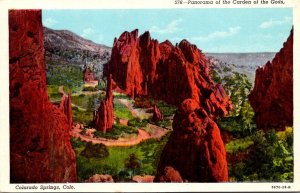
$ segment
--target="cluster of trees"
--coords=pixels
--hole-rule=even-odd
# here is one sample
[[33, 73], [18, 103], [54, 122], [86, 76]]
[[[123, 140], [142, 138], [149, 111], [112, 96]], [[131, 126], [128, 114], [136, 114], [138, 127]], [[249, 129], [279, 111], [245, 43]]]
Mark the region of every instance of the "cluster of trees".
[[[220, 129], [229, 132], [233, 137], [234, 143], [241, 143], [247, 141], [247, 147], [236, 152], [227, 152], [230, 157], [238, 157], [242, 159], [229, 159], [229, 175], [232, 181], [293, 181], [293, 132], [292, 128], [288, 128], [284, 131], [276, 131], [271, 128], [267, 131], [263, 131], [256, 128], [254, 117], [254, 112], [248, 100], [248, 96], [252, 88], [252, 85], [246, 75], [236, 72], [231, 71], [231, 73], [225, 76], [221, 77], [222, 70], [218, 69], [212, 69], [212, 76], [215, 82], [222, 84], [224, 88], [230, 96], [234, 106], [234, 108], [228, 116], [217, 120]], [[246, 144], [241, 144], [242, 146]]]
[[254, 112], [248, 100], [248, 96], [251, 90], [252, 86], [248, 79], [246, 75], [241, 73], [235, 72], [222, 78], [217, 75], [216, 71], [214, 71], [214, 80], [221, 84], [227, 92], [231, 98], [234, 108], [227, 117], [221, 118], [217, 120], [220, 129], [228, 131], [232, 133], [236, 137], [245, 137], [251, 135], [255, 130], [256, 126], [254, 120]]

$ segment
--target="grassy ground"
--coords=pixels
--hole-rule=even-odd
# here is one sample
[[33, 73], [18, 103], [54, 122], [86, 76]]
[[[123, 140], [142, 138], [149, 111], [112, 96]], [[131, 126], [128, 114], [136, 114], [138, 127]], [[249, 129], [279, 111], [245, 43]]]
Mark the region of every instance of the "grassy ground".
[[109, 156], [105, 158], [87, 158], [79, 154], [82, 152], [85, 147], [86, 143], [85, 143], [73, 138], [72, 143], [76, 153], [77, 159], [77, 166], [78, 180], [83, 181], [89, 177], [97, 173], [100, 174], [109, 174], [113, 176], [115, 180], [123, 178], [123, 174], [129, 172], [124, 165], [126, 159], [133, 153], [137, 156], [141, 164], [141, 168], [136, 171], [136, 175], [144, 175], [142, 174], [154, 175], [155, 173], [159, 158], [162, 150], [167, 141], [169, 134], [158, 140], [151, 139], [134, 146], [126, 147], [108, 147]]
[[115, 118], [124, 119], [130, 120], [135, 118], [133, 116], [132, 114], [128, 108], [125, 105], [121, 104], [115, 97], [114, 102], [114, 115], [117, 117]]

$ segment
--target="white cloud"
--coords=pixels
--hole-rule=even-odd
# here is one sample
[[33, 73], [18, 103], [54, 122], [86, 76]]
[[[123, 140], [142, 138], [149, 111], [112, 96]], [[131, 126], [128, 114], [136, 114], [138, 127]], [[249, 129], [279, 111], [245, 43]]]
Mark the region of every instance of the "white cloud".
[[169, 34], [171, 33], [175, 33], [175, 32], [180, 30], [179, 25], [183, 20], [184, 19], [181, 18], [174, 20], [169, 23], [164, 27], [152, 26], [150, 30], [148, 30], [152, 33], [164, 34], [169, 33]]
[[272, 19], [272, 18], [267, 21], [264, 22], [259, 25], [260, 28], [264, 28], [263, 29], [272, 27], [276, 25], [280, 25], [291, 22], [292, 18], [290, 17], [285, 17], [282, 19], [276, 20]]
[[49, 17], [47, 18], [46, 18], [44, 22], [44, 26], [51, 27], [58, 22], [54, 19], [50, 17]]
[[238, 33], [240, 31], [241, 27], [237, 26], [238, 27], [230, 27], [225, 31], [216, 31], [207, 35], [207, 36], [194, 37], [191, 39], [195, 40], [204, 41], [209, 41], [214, 39], [223, 38], [229, 37], [234, 35]]
[[89, 35], [94, 33], [94, 29], [89, 27], [89, 28], [84, 29], [82, 34], [80, 35], [83, 37], [87, 37]]

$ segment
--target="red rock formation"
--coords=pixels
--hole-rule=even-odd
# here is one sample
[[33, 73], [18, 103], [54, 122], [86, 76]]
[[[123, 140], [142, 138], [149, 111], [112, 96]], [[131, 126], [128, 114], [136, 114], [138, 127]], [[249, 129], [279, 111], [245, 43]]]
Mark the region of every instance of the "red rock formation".
[[293, 30], [292, 30], [288, 39], [284, 44], [282, 49], [276, 54], [272, 62], [268, 62], [262, 67], [257, 69], [256, 72], [255, 85], [249, 96], [249, 101], [255, 112], [256, 123], [258, 128], [268, 129], [269, 128], [277, 128], [281, 129], [285, 126], [293, 126]]
[[60, 91], [58, 92], [60, 92], [62, 96], [61, 101], [59, 107], [60, 110], [64, 113], [67, 118], [69, 127], [69, 130], [73, 129], [72, 128], [72, 108], [71, 97], [71, 93], [69, 90], [68, 95], [65, 94], [64, 89], [63, 87], [60, 87]]
[[154, 178], [155, 181], [160, 182], [183, 182], [183, 179], [181, 177], [179, 172], [172, 167], [168, 166], [166, 166], [157, 178], [157, 179]]
[[88, 82], [95, 81], [93, 71], [86, 65], [85, 64], [84, 75], [84, 82]]
[[10, 96], [10, 183], [29, 183], [44, 182], [76, 182], [76, 163], [75, 154], [71, 146], [70, 141], [69, 128], [66, 116], [56, 107], [50, 103], [47, 95], [46, 82], [46, 76], [44, 60], [43, 35], [43, 30], [40, 10], [9, 10], [9, 72], [10, 86], [9, 84]]
[[210, 116], [222, 116], [227, 114], [231, 107], [230, 99], [225, 93], [221, 86], [214, 83], [210, 77], [207, 59], [196, 46], [191, 44], [187, 40], [182, 40], [179, 45], [174, 46], [168, 41], [159, 44], [157, 40], [151, 39], [149, 32], [146, 32], [138, 38], [138, 29], [131, 32], [124, 32], [114, 43], [111, 59], [107, 67], [107, 71], [112, 74], [114, 79], [118, 85], [124, 92], [132, 97], [139, 96], [151, 96], [154, 98], [163, 100], [169, 103], [179, 105], [185, 99], [192, 98], [201, 103]]
[[226, 151], [217, 124], [210, 118], [202, 107], [200, 107], [198, 101], [191, 99], [186, 99], [180, 106], [174, 117], [173, 126], [173, 131], [161, 155], [160, 162], [158, 166], [157, 173], [154, 181], [163, 182], [168, 181], [170, 175], [166, 171], [167, 167], [172, 167], [174, 171], [178, 171], [183, 181], [194, 182], [223, 182], [228, 181], [228, 173], [226, 157]]
[[163, 115], [160, 110], [156, 105], [154, 105], [153, 110], [153, 115], [151, 120], [154, 122], [162, 121], [163, 119]]
[[113, 113], [113, 102], [112, 83], [112, 75], [109, 75], [107, 83], [106, 95], [106, 99], [102, 101], [101, 101], [98, 111], [94, 112], [93, 122], [94, 124], [94, 128], [99, 131], [106, 132], [108, 132], [112, 130], [113, 122], [114, 122]]

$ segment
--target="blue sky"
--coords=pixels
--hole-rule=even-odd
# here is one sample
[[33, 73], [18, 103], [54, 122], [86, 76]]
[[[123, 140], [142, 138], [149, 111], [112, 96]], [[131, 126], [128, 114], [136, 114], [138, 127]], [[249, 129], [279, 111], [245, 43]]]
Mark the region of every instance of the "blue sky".
[[114, 38], [119, 36], [125, 31], [131, 31], [137, 28], [140, 35], [146, 31], [150, 31], [151, 37], [157, 39], [161, 42], [167, 39], [174, 44], [181, 41], [182, 39], [186, 39], [205, 52], [277, 52], [281, 48], [283, 43], [287, 38], [292, 27], [292, 8], [250, 8], [248, 9], [141, 9], [137, 10], [133, 9], [121, 9], [109, 10], [105, 9], [95, 10], [43, 10], [43, 25], [53, 29], [67, 29], [85, 38], [108, 46], [112, 46]]

